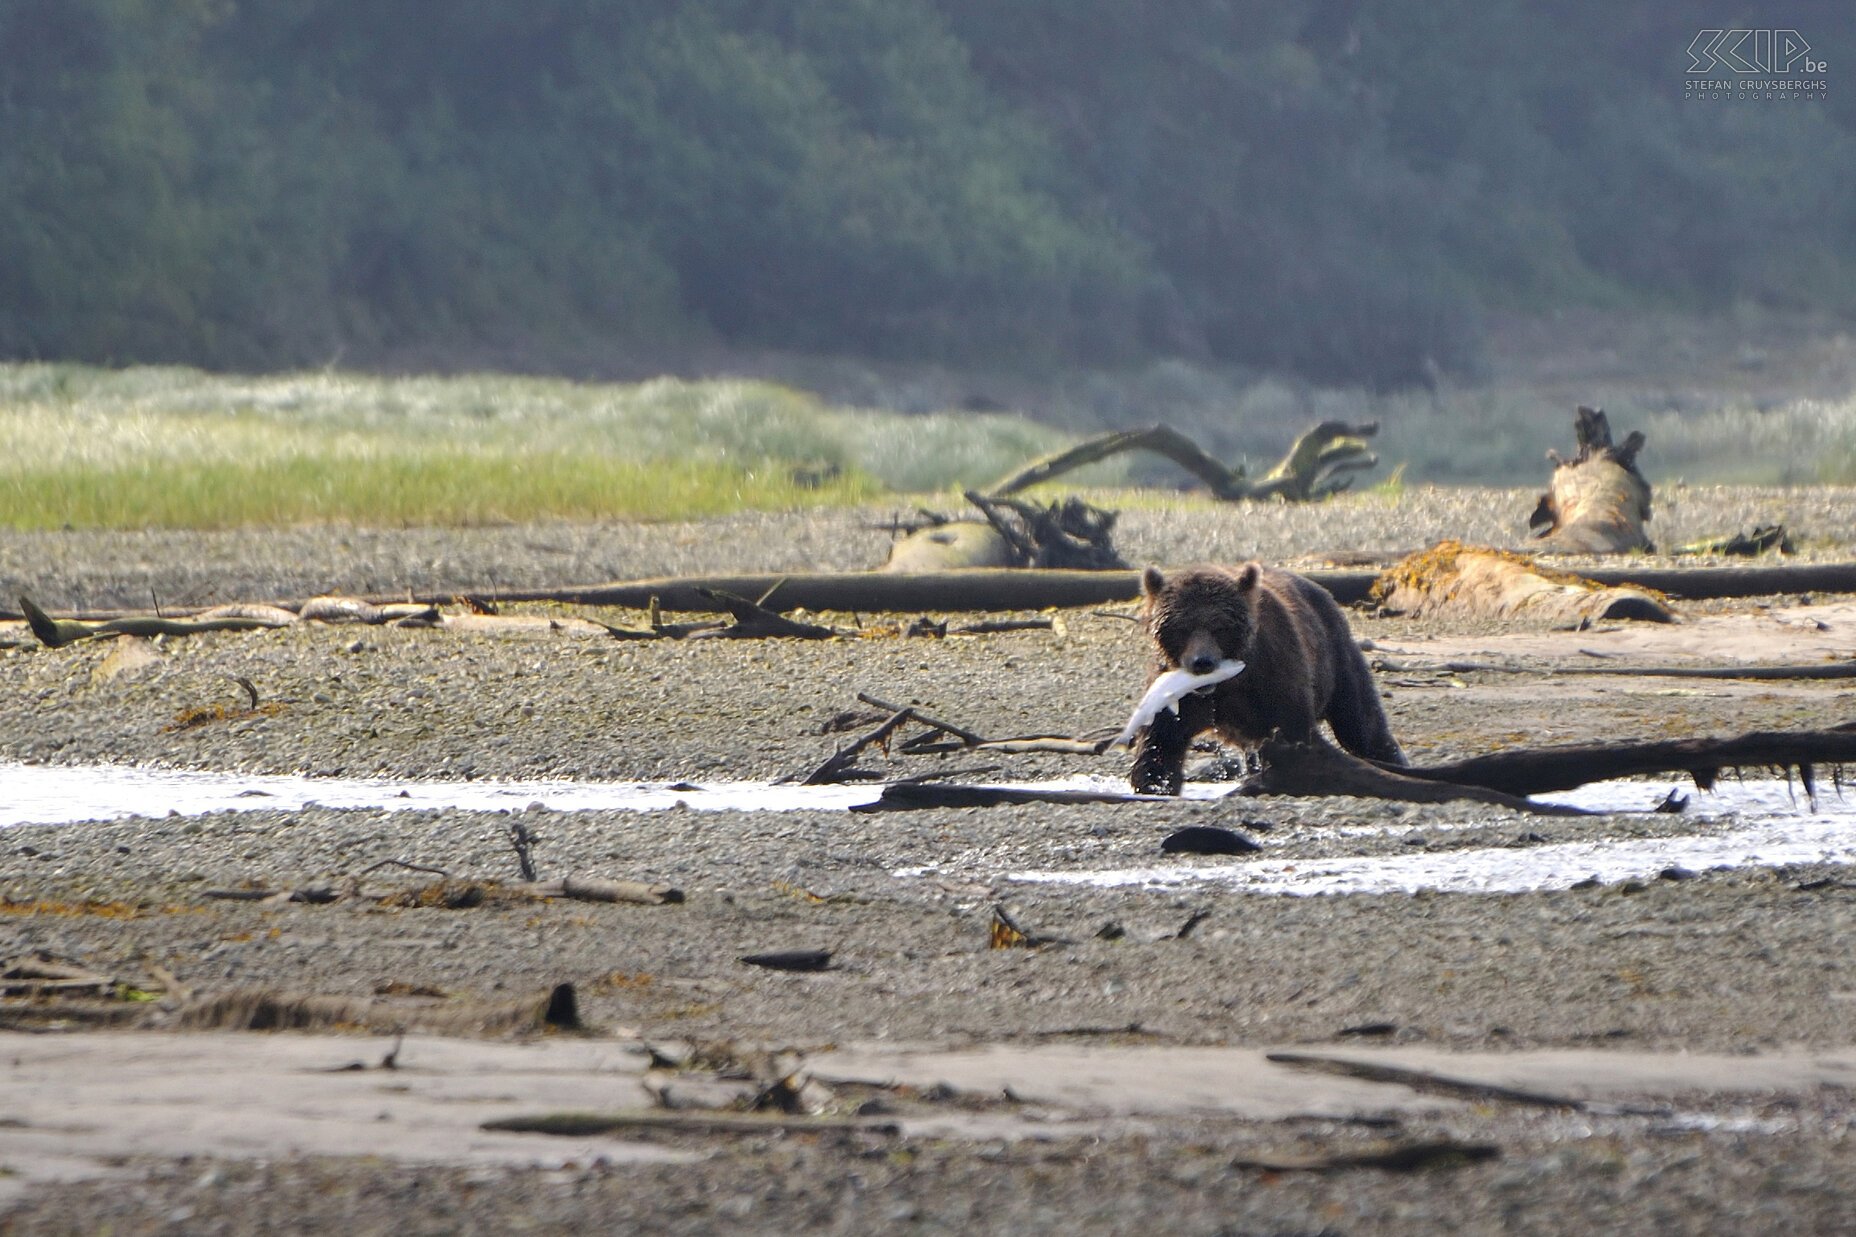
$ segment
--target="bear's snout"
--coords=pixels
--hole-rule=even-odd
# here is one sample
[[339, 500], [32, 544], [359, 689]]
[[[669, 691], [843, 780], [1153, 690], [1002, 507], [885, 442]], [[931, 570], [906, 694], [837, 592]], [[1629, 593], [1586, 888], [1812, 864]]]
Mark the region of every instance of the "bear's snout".
[[1225, 658], [1217, 643], [1207, 632], [1196, 632], [1183, 648], [1180, 663], [1182, 668], [1195, 675], [1203, 675], [1214, 671]]

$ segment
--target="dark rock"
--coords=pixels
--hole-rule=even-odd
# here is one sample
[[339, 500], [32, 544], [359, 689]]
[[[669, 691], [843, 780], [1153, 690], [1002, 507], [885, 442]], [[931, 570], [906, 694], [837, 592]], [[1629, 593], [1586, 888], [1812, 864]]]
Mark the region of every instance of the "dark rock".
[[1161, 853], [1178, 854], [1225, 855], [1256, 853], [1263, 848], [1259, 843], [1232, 830], [1213, 826], [1188, 826], [1169, 835], [1161, 842]]

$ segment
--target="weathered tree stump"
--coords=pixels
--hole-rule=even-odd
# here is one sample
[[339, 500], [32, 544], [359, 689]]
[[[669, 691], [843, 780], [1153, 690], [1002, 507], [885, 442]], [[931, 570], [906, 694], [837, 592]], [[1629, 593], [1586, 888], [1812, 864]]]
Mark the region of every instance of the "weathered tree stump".
[[1548, 492], [1542, 495], [1528, 525], [1538, 551], [1552, 553], [1606, 554], [1636, 551], [1651, 552], [1655, 549], [1644, 528], [1651, 518], [1651, 486], [1639, 470], [1635, 459], [1646, 441], [1641, 431], [1632, 431], [1621, 445], [1614, 443], [1604, 411], [1580, 405], [1575, 422], [1579, 453], [1570, 461], [1551, 450], [1547, 456], [1555, 465]]

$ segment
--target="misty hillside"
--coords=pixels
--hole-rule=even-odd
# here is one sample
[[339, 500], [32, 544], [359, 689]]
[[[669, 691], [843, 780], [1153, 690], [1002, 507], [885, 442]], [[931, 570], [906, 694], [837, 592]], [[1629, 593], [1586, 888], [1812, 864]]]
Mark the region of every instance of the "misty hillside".
[[538, 369], [598, 346], [637, 352], [689, 343], [956, 363], [1119, 363], [1166, 357], [1276, 369], [1316, 380], [1391, 388], [1479, 367], [1485, 316], [1582, 306], [1703, 312], [1744, 304], [1846, 315], [1856, 308], [1856, 105], [1838, 73], [1848, 10], [1825, 0], [1795, 0], [1782, 14], [1830, 64], [1824, 101], [1683, 98], [1698, 16], [1651, 0], [1408, 0], [1370, 5], [1354, 0], [716, 0], [697, 6], [666, 0], [0, 0], [0, 357], [252, 367], [369, 362], [420, 349], [467, 365], [480, 348]]

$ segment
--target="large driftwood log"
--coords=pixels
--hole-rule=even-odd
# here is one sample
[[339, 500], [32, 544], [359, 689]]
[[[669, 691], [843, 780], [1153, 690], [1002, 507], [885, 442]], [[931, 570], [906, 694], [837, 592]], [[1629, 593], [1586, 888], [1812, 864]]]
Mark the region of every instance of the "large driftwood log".
[[1574, 574], [1541, 568], [1528, 555], [1446, 541], [1406, 558], [1384, 572], [1374, 590], [1380, 605], [1389, 612], [1417, 617], [1453, 614], [1526, 621], [1558, 627], [1576, 627], [1607, 618], [1673, 623], [1677, 618], [1656, 595], [1632, 585], [1606, 587]]
[[1394, 769], [1361, 759], [1322, 740], [1295, 744], [1277, 738], [1265, 742], [1258, 751], [1258, 771], [1245, 781], [1237, 793], [1248, 795], [1280, 795], [1294, 797], [1348, 796], [1406, 802], [1432, 803], [1471, 801], [1535, 814], [1577, 816], [1590, 814], [1580, 809], [1532, 802], [1518, 793], [1448, 779], [1419, 776], [1419, 770], [1407, 768]]
[[1646, 441], [1641, 431], [1633, 431], [1622, 444], [1614, 444], [1604, 411], [1580, 405], [1574, 421], [1579, 452], [1569, 461], [1550, 450], [1548, 457], [1555, 465], [1548, 490], [1528, 521], [1539, 551], [1558, 553], [1604, 554], [1655, 549], [1643, 527], [1651, 519], [1651, 487], [1637, 467], [1636, 457]]
[[[1001, 611], [1091, 607], [1137, 600], [1141, 594], [1139, 571], [1034, 571], [976, 568], [924, 573], [849, 572], [670, 577], [557, 588], [503, 591], [498, 599], [505, 602], [551, 601], [582, 605], [645, 608], [655, 596], [664, 611], [714, 612], [717, 608], [700, 594], [705, 588], [756, 597], [769, 609], [850, 612]], [[1856, 592], [1856, 562], [1832, 564], [1680, 569], [1599, 569], [1585, 572], [1583, 577], [1605, 587], [1635, 585], [1675, 599], [1731, 598], [1807, 592]], [[1382, 572], [1358, 570], [1312, 570], [1301, 573], [1346, 605], [1367, 601]]]
[[718, 591], [758, 599], [761, 605], [776, 612], [800, 609], [846, 613], [892, 612], [918, 614], [927, 611], [1002, 611], [1092, 607], [1139, 597], [1138, 572], [1069, 570], [1033, 571], [1004, 568], [977, 568], [914, 574], [877, 571], [670, 577], [555, 589], [505, 590], [498, 599], [505, 602], [554, 601], [578, 605], [647, 608], [654, 597], [662, 611], [714, 612], [721, 608], [704, 594]]
[[1346, 795], [1415, 802], [1476, 801], [1547, 814], [1584, 815], [1583, 810], [1531, 802], [1525, 796], [1565, 791], [1596, 782], [1632, 776], [1673, 773], [1690, 775], [1700, 789], [1711, 789], [1723, 768], [1797, 768], [1805, 794], [1815, 799], [1817, 766], [1856, 762], [1856, 724], [1826, 731], [1756, 732], [1720, 738], [1697, 738], [1624, 744], [1581, 744], [1501, 752], [1442, 765], [1389, 768], [1362, 760], [1324, 742], [1293, 744], [1273, 739], [1259, 750], [1261, 768], [1239, 792], [1304, 797]]
[[1478, 786], [1518, 795], [1558, 792], [1603, 780], [1650, 774], [1690, 774], [1702, 789], [1710, 788], [1721, 769], [1749, 767], [1798, 768], [1808, 795], [1815, 791], [1815, 766], [1856, 763], [1856, 723], [1822, 731], [1754, 732], [1725, 737], [1697, 737], [1636, 743], [1580, 744], [1499, 752], [1442, 765], [1402, 768], [1400, 772], [1411, 778]]
[[[662, 611], [716, 613], [726, 610], [704, 592], [721, 591], [754, 598], [771, 611], [802, 609], [847, 613], [951, 611], [1010, 611], [1091, 607], [1137, 600], [1141, 594], [1139, 571], [1030, 571], [980, 568], [915, 574], [879, 572], [746, 574], [672, 577], [495, 591], [499, 603], [557, 602], [565, 604], [646, 609], [655, 596]], [[1593, 569], [1583, 577], [1603, 586], [1634, 584], [1674, 599], [1718, 599], [1805, 593], [1856, 593], [1856, 562], [1742, 567]], [[1311, 570], [1300, 573], [1324, 588], [1344, 606], [1367, 601], [1382, 572], [1366, 570]], [[136, 616], [120, 611], [92, 610], [80, 615], [84, 623], [111, 623]], [[455, 591], [415, 594], [412, 600], [422, 607], [450, 603]], [[380, 604], [406, 601], [404, 594], [372, 596], [366, 600]], [[175, 608], [164, 622], [205, 613]], [[0, 618], [19, 619], [22, 615], [0, 613]], [[79, 615], [54, 621], [80, 621]], [[510, 623], [530, 621], [517, 616]]]
[[917, 573], [964, 569], [1017, 567], [1011, 545], [991, 524], [978, 521], [950, 519], [914, 529], [893, 543], [881, 571], [888, 573]]
[[1351, 486], [1351, 473], [1373, 468], [1378, 463], [1364, 441], [1377, 433], [1377, 423], [1352, 424], [1328, 420], [1304, 433], [1280, 462], [1259, 481], [1251, 482], [1242, 467], [1228, 468], [1182, 434], [1165, 425], [1101, 435], [1039, 459], [992, 484], [988, 492], [994, 498], [1005, 497], [1070, 471], [1123, 452], [1145, 450], [1164, 456], [1204, 483], [1215, 497], [1226, 502], [1276, 498], [1292, 501], [1317, 501]]
[[929, 522], [894, 543], [882, 570], [889, 572], [919, 572], [974, 567], [1108, 570], [1128, 568], [1111, 543], [1116, 514], [1073, 497], [1044, 506], [967, 490], [964, 495], [983, 519], [955, 520], [929, 514]]

